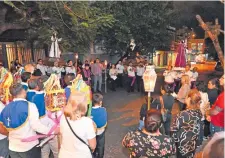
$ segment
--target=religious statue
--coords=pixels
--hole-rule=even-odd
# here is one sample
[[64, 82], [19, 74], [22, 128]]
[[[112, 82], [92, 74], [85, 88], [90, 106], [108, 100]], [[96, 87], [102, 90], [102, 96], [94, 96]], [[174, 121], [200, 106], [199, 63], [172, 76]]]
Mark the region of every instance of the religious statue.
[[58, 39], [57, 36], [57, 32], [55, 31], [52, 36], [51, 39], [52, 43], [49, 55], [49, 57], [54, 58], [60, 58], [61, 52], [59, 48], [59, 46], [58, 42], [59, 42], [63, 39], [61, 38]]

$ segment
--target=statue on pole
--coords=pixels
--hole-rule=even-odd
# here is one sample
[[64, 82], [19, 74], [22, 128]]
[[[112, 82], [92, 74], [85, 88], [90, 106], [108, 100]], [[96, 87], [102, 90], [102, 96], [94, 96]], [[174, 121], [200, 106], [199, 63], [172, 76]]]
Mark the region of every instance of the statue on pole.
[[57, 37], [57, 33], [58, 32], [54, 31], [52, 36], [51, 39], [52, 42], [49, 54], [49, 57], [54, 58], [60, 58], [61, 52], [60, 48], [59, 50], [59, 46], [58, 42], [59, 42], [63, 39], [61, 38], [58, 39]]

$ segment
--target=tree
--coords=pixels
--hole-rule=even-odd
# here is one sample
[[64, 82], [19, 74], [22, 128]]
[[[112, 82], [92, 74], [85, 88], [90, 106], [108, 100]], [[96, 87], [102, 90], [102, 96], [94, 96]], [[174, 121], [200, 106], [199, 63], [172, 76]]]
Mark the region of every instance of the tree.
[[102, 12], [105, 12], [113, 15], [116, 21], [114, 25], [110, 28], [106, 30], [101, 31], [101, 35], [100, 33], [97, 37], [97, 41], [103, 41], [105, 46], [109, 52], [115, 53], [116, 52], [121, 52], [125, 51], [128, 45], [131, 38], [134, 38], [137, 44], [143, 48], [142, 52], [148, 52], [153, 50], [153, 48], [160, 49], [164, 49], [169, 47], [171, 40], [172, 36], [166, 29], [169, 24], [170, 18], [170, 14], [172, 10], [171, 6], [171, 2], [136, 2], [132, 1], [126, 2], [127, 1], [120, 2], [122, 1], [115, 2], [109, 1], [111, 2], [96, 2], [93, 4], [97, 7], [101, 8]]
[[[63, 51], [71, 51], [86, 52], [89, 48], [89, 43], [94, 40], [96, 35], [97, 29], [108, 27], [112, 26], [114, 20], [112, 15], [108, 14], [101, 13], [99, 9], [91, 6], [89, 2], [55, 2], [25, 2], [21, 4], [18, 2], [7, 2], [8, 7], [4, 4], [8, 9], [12, 9], [17, 12], [13, 15], [18, 14], [23, 15], [21, 21], [30, 27], [27, 27], [28, 37], [28, 41], [38, 41], [35, 43], [44, 44], [49, 44], [51, 43], [50, 39], [53, 33], [53, 31], [57, 31], [59, 36], [63, 39], [61, 44]], [[2, 15], [5, 20], [6, 14]], [[6, 31], [2, 29], [2, 32]]]

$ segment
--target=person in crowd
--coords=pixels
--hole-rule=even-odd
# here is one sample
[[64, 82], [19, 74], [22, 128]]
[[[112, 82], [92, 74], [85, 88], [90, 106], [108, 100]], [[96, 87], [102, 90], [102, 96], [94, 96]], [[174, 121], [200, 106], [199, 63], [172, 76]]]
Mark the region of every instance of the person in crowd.
[[1, 61], [0, 63], [0, 84], [2, 82], [5, 76], [8, 72], [4, 67], [3, 63]]
[[66, 74], [73, 73], [76, 77], [76, 69], [73, 65], [73, 64], [72, 60], [68, 60], [67, 63], [67, 65], [65, 69], [66, 73]]
[[61, 118], [60, 123], [60, 144], [59, 158], [75, 158], [73, 157], [82, 158], [92, 158], [92, 152], [95, 150], [96, 146], [96, 138], [95, 129], [93, 121], [89, 118], [84, 116], [86, 115], [87, 109], [87, 100], [84, 94], [79, 92], [73, 92], [70, 96], [67, 104], [64, 110], [64, 114]]
[[191, 89], [196, 88], [196, 82], [198, 78], [198, 71], [197, 73], [198, 69], [199, 68], [195, 67], [193, 69], [191, 80]]
[[219, 83], [220, 81], [220, 86], [222, 86], [223, 90], [217, 98], [215, 102], [209, 112], [208, 115], [210, 115], [210, 119], [207, 120], [211, 120], [210, 128], [210, 132], [212, 136], [215, 132], [224, 131], [224, 85], [225, 87], [224, 80], [224, 75], [220, 78]]
[[76, 75], [81, 74], [82, 70], [82, 66], [78, 66], [80, 65], [76, 64], [76, 61], [73, 65], [76, 69], [76, 74], [78, 74]]
[[14, 67], [17, 69], [22, 66], [19, 62], [19, 60], [17, 58], [14, 63]]
[[85, 64], [89, 64], [89, 61], [87, 60], [85, 60], [84, 64], [82, 66], [83, 70], [85, 68]]
[[143, 78], [142, 77], [145, 71], [145, 68], [143, 64], [141, 63], [137, 66], [136, 70], [137, 76], [136, 74], [137, 84], [137, 89], [139, 93], [141, 90], [141, 93], [144, 93], [144, 87]]
[[171, 87], [175, 87], [175, 81], [174, 81], [176, 77], [176, 72], [171, 69], [174, 68], [170, 65], [168, 65], [167, 70], [165, 70], [163, 74], [164, 78], [165, 85], [166, 84], [167, 84]]
[[[48, 117], [46, 108], [45, 104], [45, 100], [44, 95], [45, 97], [44, 90], [44, 82], [47, 81], [48, 77], [46, 75], [41, 77], [37, 80], [37, 84], [38, 86], [39, 92], [35, 92], [37, 93], [33, 96], [32, 101], [37, 107], [39, 114], [39, 118], [42, 124], [47, 126], [48, 127], [52, 128], [54, 126], [54, 122]], [[58, 143], [57, 136], [54, 137], [42, 146], [41, 151], [41, 157], [44, 158], [49, 158], [50, 152], [51, 151], [52, 151], [54, 158], [58, 158]]]
[[91, 68], [92, 73], [94, 76], [93, 75], [94, 85], [94, 92], [97, 92], [97, 83], [98, 85], [98, 92], [101, 93], [102, 79], [102, 73], [103, 67], [101, 63], [100, 65], [100, 61], [97, 57], [96, 61], [97, 62], [93, 64]]
[[120, 60], [116, 66], [117, 72], [118, 72], [117, 77], [118, 78], [117, 81], [118, 82], [117, 85], [122, 88], [123, 86], [123, 79], [124, 67], [121, 61]]
[[[189, 64], [187, 64], [183, 73], [184, 75], [188, 75], [189, 77], [190, 80], [193, 76], [193, 72], [189, 69], [191, 69], [191, 65]], [[190, 82], [191, 84], [191, 81]]]
[[116, 86], [117, 74], [118, 74], [117, 70], [114, 63], [113, 65], [112, 63], [112, 66], [109, 71], [109, 74], [111, 82], [111, 89], [112, 91], [116, 91], [116, 88], [115, 90]]
[[21, 83], [23, 87], [27, 92], [28, 88], [28, 82], [31, 77], [31, 73], [27, 72], [23, 72], [25, 73], [22, 73], [21, 78], [22, 82]]
[[96, 137], [97, 145], [94, 154], [95, 158], [103, 158], [104, 156], [105, 138], [105, 132], [107, 124], [107, 113], [106, 108], [102, 107], [103, 101], [103, 96], [101, 94], [97, 93], [93, 94], [93, 105], [91, 113], [92, 118], [95, 123], [97, 127], [97, 133]]
[[72, 82], [75, 78], [75, 74], [74, 73], [70, 73], [68, 74], [64, 77], [65, 85], [66, 83], [65, 91], [66, 99], [68, 100], [71, 93], [71, 88], [72, 84], [71, 80]]
[[162, 105], [164, 112], [165, 110], [166, 120], [164, 120], [164, 126], [166, 135], [170, 135], [170, 126], [172, 118], [172, 110], [174, 102], [174, 97], [170, 94], [173, 93], [173, 87], [171, 85], [165, 84], [165, 85], [161, 87], [161, 92], [162, 96], [160, 96], [160, 99], [161, 107]]
[[27, 92], [27, 96], [26, 97], [27, 101], [32, 102], [33, 98], [34, 95], [38, 93], [39, 89], [38, 84], [38, 79], [32, 79], [28, 81], [28, 86], [29, 88]]
[[200, 150], [196, 152], [194, 158], [224, 158], [224, 132], [222, 131], [223, 132], [218, 132], [214, 134], [212, 138], [210, 139], [205, 143], [204, 144], [206, 145], [203, 145], [199, 148], [197, 149]]
[[[13, 101], [6, 106], [1, 113], [0, 118], [0, 126], [5, 126], [9, 133], [9, 154], [11, 158], [19, 158], [17, 157], [24, 158], [39, 158], [41, 157], [41, 153], [40, 148], [36, 147], [38, 145], [39, 141], [37, 140], [29, 142], [23, 142], [22, 139], [34, 136], [34, 137], [37, 135], [36, 132], [44, 134], [48, 134], [51, 128], [48, 127], [42, 124], [39, 119], [39, 113], [37, 108], [36, 105], [26, 100], [26, 92], [23, 88], [21, 84], [15, 84], [10, 87], [10, 92], [13, 97], [14, 97]], [[51, 134], [57, 134], [58, 129], [57, 129]]]
[[[6, 135], [0, 134], [0, 157], [4, 158], [8, 158], [9, 154], [9, 144], [8, 137]], [[0, 100], [0, 116], [2, 111], [5, 107], [5, 106]]]
[[48, 71], [46, 66], [43, 64], [43, 60], [42, 59], [38, 59], [38, 62], [36, 66], [36, 69], [39, 69], [41, 71], [42, 75], [46, 75], [47, 70]]
[[82, 70], [81, 74], [83, 79], [87, 85], [91, 86], [91, 74], [90, 65], [89, 64], [85, 64], [85, 66]]
[[[207, 91], [207, 87], [205, 83], [204, 85], [204, 82], [199, 82], [197, 83], [196, 84], [197, 88], [201, 96], [201, 98], [200, 109], [202, 114], [201, 125], [198, 145], [201, 145], [203, 141], [204, 135], [208, 132], [207, 137], [209, 133], [209, 125], [206, 121], [205, 123], [206, 117], [205, 119], [206, 113], [206, 109], [207, 111], [210, 107]], [[205, 139], [207, 139], [206, 137]]]
[[132, 62], [130, 62], [128, 68], [127, 66], [128, 80], [128, 88], [127, 89], [128, 93], [133, 92], [134, 92], [134, 84], [136, 79], [135, 74], [135, 68], [133, 66]]
[[184, 110], [185, 108], [185, 99], [187, 95], [190, 90], [190, 79], [188, 75], [183, 75], [181, 78], [181, 83], [182, 85], [179, 91], [178, 90], [177, 98], [178, 102], [179, 100], [180, 110]]
[[180, 112], [173, 121], [171, 128], [171, 133], [173, 138], [176, 143], [177, 149], [177, 157], [180, 158], [192, 158], [194, 155], [197, 146], [197, 142], [199, 137], [200, 131], [200, 123], [202, 118], [202, 114], [199, 108], [201, 101], [201, 96], [198, 90], [197, 89], [194, 89], [190, 90], [185, 100], [187, 106], [186, 110]]
[[57, 78], [61, 79], [61, 74], [66, 71], [65, 70], [63, 67], [60, 67], [58, 61], [55, 61], [54, 63], [54, 67], [53, 65], [51, 72], [52, 70], [52, 73], [54, 73], [59, 77]]
[[176, 155], [176, 147], [174, 142], [173, 139], [166, 135], [162, 135], [159, 131], [159, 128], [162, 121], [162, 117], [160, 111], [153, 109], [147, 112], [145, 121], [144, 122], [144, 128], [140, 131], [131, 131], [127, 133], [122, 142], [123, 146], [129, 149], [130, 155], [130, 157], [136, 158], [143, 157], [167, 157], [171, 156]]
[[[140, 116], [139, 125], [138, 129], [141, 130], [144, 128], [144, 122], [148, 109], [148, 97], [149, 96], [145, 95], [144, 100], [144, 102], [141, 107], [140, 112]], [[151, 106], [153, 102], [154, 101], [152, 97], [150, 99]], [[151, 107], [152, 109], [152, 106]]]
[[219, 89], [218, 91], [219, 87], [219, 80], [218, 78], [214, 78], [208, 81], [208, 89], [207, 93], [209, 98], [210, 106], [211, 108], [212, 106], [215, 102], [219, 94]]

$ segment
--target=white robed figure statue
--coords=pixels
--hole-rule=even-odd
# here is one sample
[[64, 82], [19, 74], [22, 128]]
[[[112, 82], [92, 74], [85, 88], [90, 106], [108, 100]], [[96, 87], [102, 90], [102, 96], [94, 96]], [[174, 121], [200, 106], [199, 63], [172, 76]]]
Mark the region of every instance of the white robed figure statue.
[[57, 36], [57, 32], [54, 32], [51, 38], [52, 44], [51, 45], [50, 54], [49, 52], [49, 57], [54, 58], [60, 58], [61, 52], [61, 50], [59, 48], [58, 40], [59, 42], [63, 39], [61, 38], [58, 39]]

